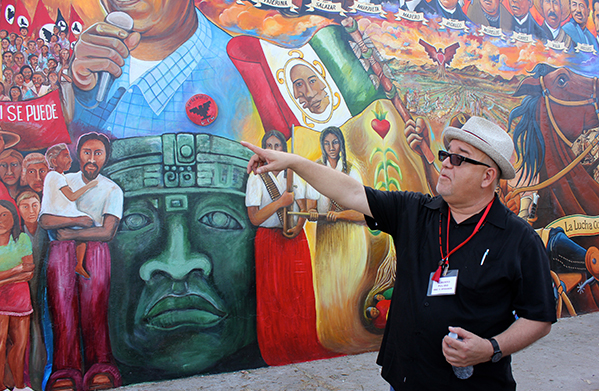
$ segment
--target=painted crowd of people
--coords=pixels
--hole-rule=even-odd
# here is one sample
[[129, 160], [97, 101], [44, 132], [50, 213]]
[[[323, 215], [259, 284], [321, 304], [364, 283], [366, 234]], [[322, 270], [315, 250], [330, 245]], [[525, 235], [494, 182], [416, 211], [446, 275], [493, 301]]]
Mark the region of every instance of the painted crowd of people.
[[60, 82], [71, 82], [68, 72], [68, 66], [71, 55], [71, 45], [67, 37], [67, 33], [56, 26], [49, 42], [41, 38], [34, 39], [37, 34], [30, 34], [28, 28], [22, 27], [19, 34], [5, 30], [0, 30], [0, 48], [2, 63], [2, 73], [0, 77], [0, 101], [20, 101], [37, 98], [43, 96], [49, 92], [60, 89]]

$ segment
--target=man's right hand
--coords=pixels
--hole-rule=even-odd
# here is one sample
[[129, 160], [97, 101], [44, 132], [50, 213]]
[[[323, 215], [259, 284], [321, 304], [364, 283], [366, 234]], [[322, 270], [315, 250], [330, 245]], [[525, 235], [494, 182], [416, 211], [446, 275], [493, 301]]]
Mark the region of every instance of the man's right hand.
[[94, 225], [94, 221], [88, 216], [79, 216], [81, 217], [76, 217], [76, 222], [75, 226], [86, 228], [93, 227]]
[[295, 155], [283, 152], [263, 149], [245, 141], [241, 141], [241, 144], [255, 153], [250, 160], [247, 167], [247, 173], [254, 172], [255, 175], [273, 171], [277, 172], [289, 168], [290, 160], [297, 155]]
[[124, 64], [124, 59], [128, 57], [130, 52], [138, 45], [141, 39], [141, 35], [136, 32], [129, 33], [129, 32], [111, 24], [104, 22], [100, 22], [93, 25], [81, 34], [74, 48], [74, 57], [71, 66], [71, 70], [74, 84], [80, 89], [86, 91], [92, 90], [96, 85], [98, 81], [98, 73], [104, 71], [108, 72], [117, 78], [122, 74], [121, 68]]
[[422, 117], [418, 117], [415, 122], [413, 119], [408, 119], [405, 123], [404, 134], [406, 138], [407, 142], [411, 149], [420, 155], [422, 155], [421, 147], [422, 143], [427, 141], [429, 130], [428, 126]]

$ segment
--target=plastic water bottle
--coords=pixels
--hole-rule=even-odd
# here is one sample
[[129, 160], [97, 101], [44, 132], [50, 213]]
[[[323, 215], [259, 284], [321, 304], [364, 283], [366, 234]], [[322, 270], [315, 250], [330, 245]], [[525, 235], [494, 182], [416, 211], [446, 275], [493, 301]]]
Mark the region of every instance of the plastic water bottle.
[[[473, 365], [465, 367], [460, 367], [452, 366], [454, 373], [458, 379], [467, 379], [472, 376], [473, 372]], [[447, 335], [451, 338], [456, 339], [460, 341], [463, 340], [455, 333], [451, 332]]]

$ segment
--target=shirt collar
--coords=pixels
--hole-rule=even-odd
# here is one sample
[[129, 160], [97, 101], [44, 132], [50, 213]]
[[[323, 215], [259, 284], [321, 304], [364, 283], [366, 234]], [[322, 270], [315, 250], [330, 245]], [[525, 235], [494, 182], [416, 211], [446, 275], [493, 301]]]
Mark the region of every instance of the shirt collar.
[[457, 8], [457, 6], [455, 7], [451, 10], [445, 7], [439, 2], [439, 6], [448, 13], [452, 15], [453, 15]]
[[529, 14], [528, 12], [521, 20], [516, 17], [514, 17], [514, 18], [519, 25], [522, 25], [527, 22]]
[[[197, 8], [196, 13], [198, 21], [198, 26], [194, 34], [176, 50], [158, 64], [136, 80], [132, 85], [136, 85], [140, 90], [146, 101], [156, 115], [160, 115], [174, 94], [193, 71], [208, 52], [212, 39], [211, 27], [206, 19]], [[123, 68], [123, 76], [119, 78], [121, 86], [128, 88], [130, 58], [125, 59], [126, 64]]]
[[[487, 216], [486, 221], [502, 229], [506, 227], [506, 215], [505, 208], [496, 194], [495, 196], [493, 204]], [[443, 214], [447, 214], [448, 209], [448, 205], [441, 196], [437, 196], [430, 199], [424, 206], [430, 209], [437, 209]], [[462, 224], [466, 224], [471, 223], [476, 224], [479, 220], [484, 212], [484, 208], [482, 211], [461, 223]]]
[[552, 36], [554, 39], [559, 35], [560, 27], [559, 27], [556, 29], [554, 29], [545, 22], [545, 25], [550, 32], [551, 32]]
[[400, 0], [400, 8], [404, 6], [410, 11], [413, 12], [415, 12], [415, 8], [418, 6], [421, 1], [419, 0]]

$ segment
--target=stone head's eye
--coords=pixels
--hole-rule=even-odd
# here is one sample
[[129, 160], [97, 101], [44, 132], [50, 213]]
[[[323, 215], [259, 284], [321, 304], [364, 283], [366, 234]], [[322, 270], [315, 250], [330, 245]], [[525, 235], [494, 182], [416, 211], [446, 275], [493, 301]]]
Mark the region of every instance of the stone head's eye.
[[232, 216], [224, 212], [216, 211], [205, 214], [200, 219], [199, 217], [199, 222], [209, 227], [218, 229], [229, 230], [237, 230], [242, 229], [241, 224]]
[[139, 213], [133, 213], [126, 215], [123, 219], [121, 223], [121, 230], [126, 231], [135, 231], [145, 227], [152, 223], [151, 219], [147, 216], [143, 214]]

